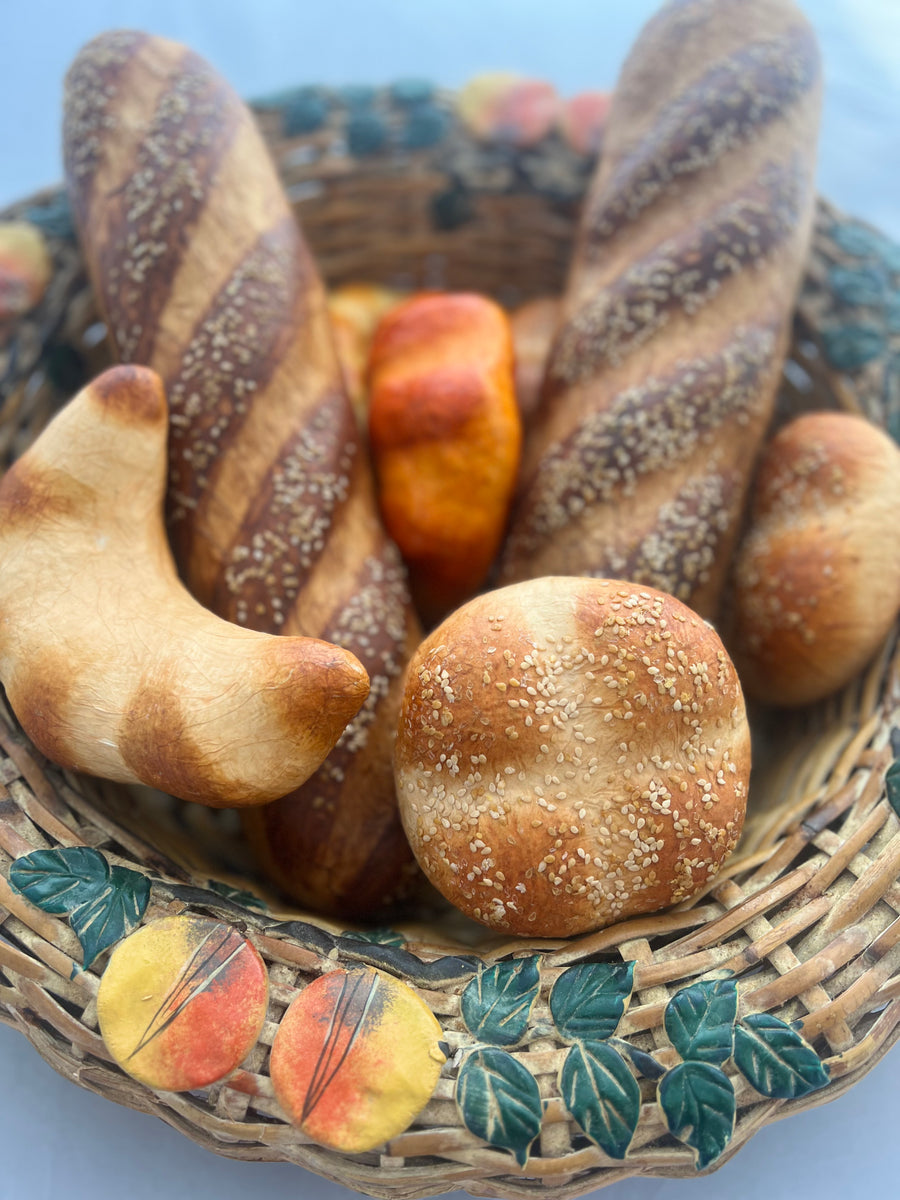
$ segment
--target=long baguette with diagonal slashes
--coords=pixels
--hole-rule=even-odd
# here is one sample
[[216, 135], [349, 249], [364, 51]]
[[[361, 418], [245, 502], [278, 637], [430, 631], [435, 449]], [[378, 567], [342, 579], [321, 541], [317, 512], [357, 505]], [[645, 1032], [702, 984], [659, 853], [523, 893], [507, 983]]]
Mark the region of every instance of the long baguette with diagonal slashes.
[[624, 66], [612, 103], [601, 162], [586, 199], [559, 328], [551, 348], [539, 411], [525, 448], [520, 487], [499, 574], [501, 583], [555, 573], [629, 578], [673, 594], [706, 617], [715, 613], [737, 532], [753, 460], [771, 412], [808, 245], [814, 202], [813, 176], [821, 90], [819, 53], [812, 30], [789, 0], [671, 0], [643, 31]]
[[322, 284], [250, 112], [227, 84], [201, 59], [179, 44], [123, 30], [101, 36], [80, 52], [66, 79], [64, 143], [67, 181], [88, 266], [119, 359], [151, 366], [164, 378], [171, 405], [167, 515], [169, 535], [180, 573], [195, 596], [219, 615], [255, 630], [319, 637], [353, 651], [371, 675], [371, 694], [322, 768], [301, 789], [259, 811], [246, 828], [263, 865], [282, 888], [306, 905], [345, 916], [375, 912], [409, 885], [415, 869], [397, 814], [390, 758], [403, 668], [419, 635], [409, 603], [402, 563], [378, 522], [371, 481], [333, 348]]

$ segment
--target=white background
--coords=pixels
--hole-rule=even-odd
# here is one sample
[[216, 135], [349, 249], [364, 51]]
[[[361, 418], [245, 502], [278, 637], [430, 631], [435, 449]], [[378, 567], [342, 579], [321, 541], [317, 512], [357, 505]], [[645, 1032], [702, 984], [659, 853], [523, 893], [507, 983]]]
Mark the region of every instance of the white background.
[[[208, 0], [0, 0], [0, 205], [60, 179], [59, 112], [62, 75], [81, 43], [111, 26], [141, 28], [187, 42], [221, 69], [243, 95], [256, 96], [298, 83], [381, 83], [413, 75], [456, 87], [477, 70], [505, 69], [552, 80], [565, 96], [585, 88], [609, 87], [640, 24], [656, 7], [655, 0], [371, 0]], [[19, 1034], [0, 1026], [0, 1200], [148, 1200], [165, 1194], [222, 1200], [351, 1199], [352, 1193], [288, 1164], [250, 1164], [217, 1158], [154, 1119], [116, 1106], [59, 1079]], [[852, 1195], [896, 1196], [900, 1163], [900, 1049], [894, 1051], [843, 1099], [765, 1128], [726, 1166], [708, 1178], [688, 1181], [630, 1180], [603, 1192], [604, 1200], [706, 1200], [726, 1196], [747, 1200], [837, 1200]], [[804, 7], [819, 32], [826, 66], [826, 101], [818, 184], [831, 200], [900, 238], [900, 4], [895, 0], [808, 0]]]

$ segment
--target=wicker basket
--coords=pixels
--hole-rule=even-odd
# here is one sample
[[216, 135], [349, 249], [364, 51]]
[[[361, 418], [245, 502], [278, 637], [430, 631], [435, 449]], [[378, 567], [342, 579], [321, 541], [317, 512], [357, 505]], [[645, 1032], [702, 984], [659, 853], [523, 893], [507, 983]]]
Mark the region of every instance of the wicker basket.
[[[632, 1174], [688, 1176], [723, 1162], [765, 1123], [841, 1095], [880, 1058], [900, 1034], [900, 782], [889, 772], [900, 745], [900, 649], [895, 632], [863, 675], [831, 701], [791, 716], [760, 711], [754, 717], [757, 763], [747, 827], [737, 855], [706, 893], [673, 910], [570, 941], [499, 941], [442, 919], [398, 922], [392, 931], [351, 931], [311, 915], [287, 912], [253, 875], [221, 814], [63, 772], [36, 752], [4, 706], [0, 735], [0, 1018], [20, 1028], [59, 1073], [119, 1103], [157, 1115], [212, 1151], [241, 1159], [293, 1161], [365, 1194], [412, 1197], [463, 1188], [477, 1194], [574, 1196]], [[529, 148], [475, 141], [456, 116], [451, 98], [420, 85], [345, 94], [309, 88], [256, 105], [258, 116], [326, 279], [479, 289], [510, 303], [561, 287], [581, 193], [594, 163], [553, 132]], [[268, 967], [271, 999], [262, 1035], [237, 1075], [194, 1093], [155, 1092], [116, 1067], [98, 1031], [96, 996], [110, 950], [91, 955], [65, 914], [40, 908], [9, 878], [14, 861], [35, 851], [87, 846], [142, 881], [147, 901], [122, 931], [170, 914], [192, 913], [222, 921], [250, 937]], [[325, 1149], [289, 1123], [274, 1096], [268, 1070], [270, 1045], [286, 1007], [317, 975], [363, 963], [399, 977], [423, 999], [441, 1022], [448, 1058], [431, 1099], [409, 1129], [371, 1152], [353, 1155]], [[900, 432], [900, 324], [896, 302], [900, 248], [822, 201], [777, 419], [803, 408], [848, 407]], [[667, 1007], [685, 988], [737, 981], [738, 1018], [771, 1013], [815, 1056], [821, 1083], [792, 1098], [762, 1095], [728, 1058], [718, 1060], [735, 1089], [734, 1134], [712, 1159], [670, 1134], [656, 1101], [660, 1077], [679, 1062], [665, 1022]], [[107, 352], [61, 193], [50, 191], [2, 213], [41, 225], [54, 257], [54, 275], [40, 306], [18, 324], [0, 354], [0, 454], [8, 465], [76, 388], [107, 363]], [[574, 964], [633, 964], [631, 1004], [618, 1016], [611, 1043], [640, 1084], [640, 1117], [628, 1154], [617, 1160], [584, 1133], [559, 1080], [570, 1047], [549, 1002], [551, 988]], [[529, 1027], [505, 1054], [536, 1082], [540, 1131], [527, 1153], [473, 1131], [459, 1102], [457, 1080], [468, 1049], [486, 1037], [467, 1017], [460, 999], [472, 980], [496, 967], [535, 972]]]

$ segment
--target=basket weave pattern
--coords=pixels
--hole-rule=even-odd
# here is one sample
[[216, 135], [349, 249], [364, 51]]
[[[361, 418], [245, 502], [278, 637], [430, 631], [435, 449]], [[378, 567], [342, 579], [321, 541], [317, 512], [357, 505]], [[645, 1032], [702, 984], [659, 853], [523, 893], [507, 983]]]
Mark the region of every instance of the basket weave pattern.
[[[799, 1027], [830, 1069], [829, 1086], [800, 1100], [768, 1100], [736, 1074], [737, 1124], [724, 1160], [771, 1120], [842, 1095], [900, 1037], [900, 824], [884, 778], [900, 749], [900, 649], [895, 632], [868, 670], [838, 697], [789, 719], [756, 713], [757, 768], [746, 831], [737, 856], [704, 894], [670, 912], [627, 922], [571, 942], [482, 941], [476, 955], [488, 964], [521, 954], [541, 954], [541, 990], [531, 1018], [534, 1034], [512, 1052], [536, 1077], [544, 1105], [542, 1129], [524, 1169], [465, 1129], [454, 1098], [460, 1051], [474, 1042], [460, 1015], [460, 997], [478, 962], [472, 951], [441, 921], [398, 924], [403, 946], [362, 942], [328, 921], [261, 908], [224, 884], [242, 886], [240, 853], [214, 815], [160, 802], [56, 769], [32, 747], [5, 705], [0, 717], [0, 1019], [20, 1028], [57, 1072], [113, 1100], [157, 1115], [207, 1148], [239, 1159], [295, 1161], [330, 1179], [372, 1195], [422, 1197], [460, 1186], [478, 1194], [571, 1196], [633, 1174], [693, 1176], [693, 1152], [668, 1134], [649, 1081], [642, 1081], [641, 1121], [625, 1162], [616, 1162], [583, 1136], [560, 1098], [559, 1076], [566, 1050], [549, 1019], [548, 992], [564, 968], [581, 961], [634, 961], [635, 993], [616, 1033], [666, 1066], [678, 1061], [662, 1027], [665, 1004], [685, 984], [732, 974], [738, 981], [741, 1013], [770, 1012]], [[259, 116], [326, 279], [478, 288], [510, 302], [561, 287], [579, 198], [591, 165], [556, 143], [535, 152], [479, 148], [452, 124], [442, 146], [352, 154], [329, 123], [312, 133], [286, 134], [288, 103], [260, 105]], [[97, 1030], [96, 998], [106, 954], [83, 970], [80, 942], [67, 921], [37, 909], [8, 883], [12, 861], [36, 849], [94, 846], [114, 865], [139, 871], [151, 881], [150, 902], [142, 920], [186, 912], [217, 917], [249, 936], [268, 964], [270, 1007], [258, 1045], [236, 1076], [199, 1093], [154, 1093], [115, 1066]], [[269, 1049], [283, 1011], [306, 984], [326, 970], [370, 964], [403, 978], [438, 1016], [450, 1054], [433, 1097], [411, 1128], [375, 1152], [347, 1156], [315, 1145], [283, 1117], [268, 1076]], [[900, 369], [889, 302], [899, 264], [896, 246], [820, 202], [815, 240], [782, 396], [781, 416], [808, 407], [852, 407], [897, 432]], [[107, 362], [91, 295], [57, 195], [47, 193], [4, 213], [42, 220], [54, 257], [55, 275], [43, 302], [0, 353], [0, 457], [9, 464], [75, 388]], [[884, 276], [886, 301], [853, 289], [854, 272], [871, 275], [874, 263]], [[206, 862], [199, 847], [207, 837], [219, 847]], [[373, 102], [390, 126], [391, 106], [378, 96]]]

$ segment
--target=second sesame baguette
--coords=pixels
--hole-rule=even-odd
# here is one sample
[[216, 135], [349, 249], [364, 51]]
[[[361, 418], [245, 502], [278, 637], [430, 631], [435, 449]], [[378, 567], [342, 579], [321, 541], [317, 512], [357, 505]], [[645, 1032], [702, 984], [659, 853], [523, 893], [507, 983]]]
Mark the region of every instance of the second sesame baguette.
[[600, 165], [586, 199], [559, 327], [551, 348], [540, 406], [525, 447], [520, 489], [499, 573], [500, 582], [562, 573], [619, 576], [670, 592], [706, 616], [715, 613], [736, 534], [755, 453], [770, 417], [788, 339], [793, 306], [808, 248], [814, 204], [813, 176], [820, 103], [820, 61], [813, 32], [790, 0], [673, 0], [646, 26], [626, 62], [613, 98]]

